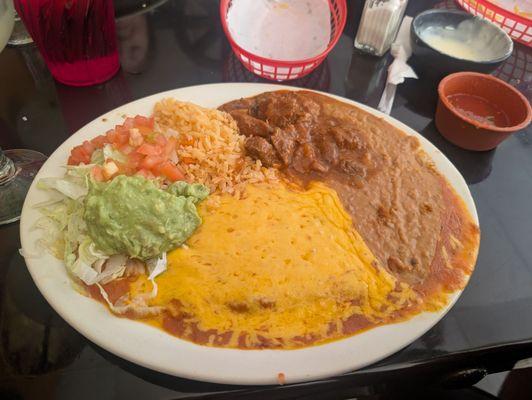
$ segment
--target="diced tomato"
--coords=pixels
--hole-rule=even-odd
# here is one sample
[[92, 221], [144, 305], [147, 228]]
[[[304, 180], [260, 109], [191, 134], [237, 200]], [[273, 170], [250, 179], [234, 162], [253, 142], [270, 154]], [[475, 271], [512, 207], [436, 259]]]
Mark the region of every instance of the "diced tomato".
[[129, 141], [129, 131], [120, 131], [116, 133], [115, 141], [112, 143], [118, 148], [119, 148], [123, 145], [127, 144]]
[[106, 136], [102, 135], [99, 135], [91, 140], [92, 144], [93, 143], [96, 148], [101, 148], [107, 143], [107, 139]]
[[92, 168], [91, 173], [92, 177], [97, 181], [103, 181], [105, 180], [102, 167], [101, 167], [97, 165]]
[[84, 150], [89, 156], [90, 157], [95, 149], [96, 148], [94, 144], [93, 143], [88, 141], [84, 141], [81, 146]]
[[159, 174], [160, 174], [167, 178], [171, 181], [184, 180], [185, 178], [184, 174], [179, 167], [173, 164], [169, 161], [165, 161], [158, 169]]
[[88, 164], [90, 161], [90, 156], [85, 150], [82, 146], [77, 146], [72, 149], [71, 154], [72, 157], [75, 162], [75, 164], [83, 163]]
[[135, 151], [135, 147], [130, 145], [131, 144], [125, 143], [127, 144], [122, 145], [119, 149], [120, 152], [126, 155], [128, 155], [134, 152]]
[[106, 139], [108, 143], [112, 143], [115, 142], [116, 138], [116, 131], [113, 129], [106, 132]]
[[153, 128], [145, 126], [137, 126], [136, 129], [138, 129], [141, 134], [145, 137], [153, 134]]
[[145, 169], [152, 170], [164, 161], [163, 157], [158, 156], [154, 155], [152, 156], [146, 156], [142, 161], [140, 164], [140, 167]]
[[122, 126], [124, 128], [128, 130], [131, 128], [133, 128], [135, 125], [135, 119], [130, 117], [126, 118]]
[[162, 148], [158, 146], [147, 143], [144, 143], [136, 149], [137, 153], [142, 154], [149, 156], [161, 155], [162, 153]]
[[134, 152], [128, 155], [127, 167], [130, 168], [134, 170], [138, 169], [142, 161], [145, 157], [144, 155]]
[[83, 149], [81, 146], [77, 146], [72, 149], [71, 154], [72, 156], [81, 160], [85, 158], [86, 158], [87, 154]]
[[165, 146], [164, 147], [163, 153], [166, 158], [169, 158], [175, 150], [177, 142], [177, 141], [178, 140], [173, 137], [169, 137]]
[[123, 174], [130, 175], [134, 174], [136, 172], [137, 168], [132, 168], [129, 162], [123, 163], [116, 161], [114, 161], [117, 166], [118, 166], [119, 170], [119, 174]]
[[153, 127], [153, 119], [144, 116], [138, 115], [134, 117], [134, 122], [135, 126], [139, 127], [140, 126], [145, 126], [151, 128]]
[[153, 173], [150, 171], [145, 169], [141, 169], [137, 171], [136, 174], [144, 177], [148, 179], [152, 179], [155, 177]]
[[[103, 166], [96, 166], [91, 170], [91, 174], [95, 180], [106, 180], [120, 174], [132, 175], [137, 174], [153, 180], [156, 175], [172, 181], [184, 179], [184, 173], [182, 169], [170, 161], [174, 158], [178, 140], [174, 137], [169, 137], [154, 131], [154, 118], [138, 115], [132, 118], [126, 118], [123, 123], [108, 131], [103, 135], [98, 136], [89, 141], [85, 141], [80, 145], [73, 148], [68, 160], [69, 165], [77, 165], [81, 163], [89, 164], [94, 150], [101, 148], [107, 144], [111, 144], [113, 148], [127, 156], [127, 161], [123, 163], [113, 160], [107, 160]], [[183, 163], [195, 161], [192, 159], [184, 158]], [[188, 143], [193, 143], [193, 139], [189, 139]]]
[[117, 133], [124, 132], [130, 132], [128, 131], [132, 128], [129, 128], [124, 125], [117, 125], [115, 126], [115, 130]]
[[165, 136], [161, 134], [158, 134], [155, 139], [155, 143], [162, 148], [167, 144], [167, 140]]

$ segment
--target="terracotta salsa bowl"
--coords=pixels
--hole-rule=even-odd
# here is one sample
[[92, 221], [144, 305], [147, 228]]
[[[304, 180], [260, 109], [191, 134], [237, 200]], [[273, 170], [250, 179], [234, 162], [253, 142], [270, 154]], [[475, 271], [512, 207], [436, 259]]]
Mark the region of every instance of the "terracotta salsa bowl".
[[493, 149], [513, 133], [525, 128], [529, 125], [532, 117], [532, 111], [529, 101], [515, 88], [499, 79], [489, 75], [471, 72], [459, 72], [447, 76], [440, 83], [438, 89], [439, 98], [436, 113], [435, 123], [438, 130], [446, 139], [460, 147], [470, 150], [481, 151]]

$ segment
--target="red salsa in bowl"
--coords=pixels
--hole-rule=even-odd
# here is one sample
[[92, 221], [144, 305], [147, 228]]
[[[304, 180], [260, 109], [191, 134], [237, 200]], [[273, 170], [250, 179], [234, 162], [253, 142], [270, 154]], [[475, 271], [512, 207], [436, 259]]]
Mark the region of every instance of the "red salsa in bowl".
[[466, 149], [480, 151], [493, 149], [513, 133], [525, 128], [529, 125], [532, 117], [532, 112], [529, 101], [516, 89], [501, 80], [490, 75], [470, 72], [460, 72], [446, 76], [440, 83], [438, 89], [439, 97], [435, 120], [437, 128], [444, 137], [458, 146]]
[[506, 127], [510, 126], [508, 115], [501, 109], [484, 98], [476, 95], [460, 94], [456, 94], [448, 97], [449, 102], [453, 105], [455, 110], [464, 117], [474, 120], [483, 125], [488, 125], [496, 127]]

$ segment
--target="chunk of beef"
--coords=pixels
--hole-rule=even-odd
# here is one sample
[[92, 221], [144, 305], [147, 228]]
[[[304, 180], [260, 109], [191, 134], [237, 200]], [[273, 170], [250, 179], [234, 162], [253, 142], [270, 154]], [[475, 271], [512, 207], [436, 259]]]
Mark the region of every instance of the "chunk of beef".
[[299, 146], [295, 151], [292, 163], [292, 167], [297, 171], [301, 173], [305, 173], [313, 170], [320, 172], [325, 172], [330, 168], [319, 158], [319, 153], [313, 145], [309, 143], [307, 143]]
[[250, 98], [243, 98], [236, 100], [226, 103], [219, 107], [219, 110], [224, 111], [230, 113], [235, 110], [240, 109], [247, 109], [251, 107], [255, 102], [254, 99]]
[[327, 163], [333, 166], [338, 163], [339, 155], [339, 151], [338, 147], [334, 141], [331, 137], [327, 135], [323, 135], [318, 133], [315, 137], [315, 141], [320, 152], [323, 160]]
[[367, 174], [367, 168], [357, 157], [355, 153], [349, 152], [343, 151], [345, 152], [341, 152], [339, 159], [338, 165], [339, 169], [349, 175], [359, 178], [365, 178]]
[[337, 126], [329, 128], [329, 133], [334, 139], [336, 143], [339, 147], [343, 149], [359, 150], [363, 150], [367, 147], [362, 136], [357, 132], [351, 129], [347, 129], [341, 126]]
[[259, 136], [251, 136], [246, 138], [244, 146], [249, 156], [255, 159], [259, 159], [265, 167], [270, 167], [280, 162], [273, 146], [265, 139]]
[[239, 109], [230, 112], [231, 116], [234, 118], [237, 123], [240, 133], [246, 136], [259, 136], [267, 138], [270, 136], [271, 130], [270, 126], [265, 122], [259, 119], [253, 117], [248, 114], [247, 110], [243, 110]]
[[296, 137], [297, 142], [301, 144], [311, 142], [312, 140], [311, 131], [312, 127], [312, 123], [311, 122], [299, 121], [293, 125], [293, 128], [297, 134]]
[[291, 124], [299, 122], [311, 123], [315, 121], [320, 111], [320, 106], [312, 100], [303, 96], [298, 95], [297, 92], [289, 91], [281, 92], [267, 93], [260, 95], [256, 98], [256, 106], [253, 110], [256, 117], [265, 120], [274, 125], [283, 128]]
[[271, 137], [271, 141], [281, 159], [285, 165], [289, 165], [292, 161], [294, 151], [296, 147], [296, 141], [295, 141], [297, 134], [294, 129], [285, 129], [275, 128], [274, 133]]
[[300, 145], [295, 151], [291, 166], [293, 168], [297, 171], [301, 173], [305, 173], [309, 171], [312, 161], [305, 153], [304, 145]]

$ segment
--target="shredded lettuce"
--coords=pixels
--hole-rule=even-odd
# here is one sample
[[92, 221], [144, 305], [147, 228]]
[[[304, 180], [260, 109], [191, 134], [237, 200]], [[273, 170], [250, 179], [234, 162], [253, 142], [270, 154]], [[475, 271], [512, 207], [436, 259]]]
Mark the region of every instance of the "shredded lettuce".
[[59, 193], [65, 196], [75, 200], [86, 195], [88, 190], [87, 188], [81, 185], [76, 182], [62, 178], [43, 178], [38, 182], [37, 187], [41, 189], [55, 189]]
[[103, 165], [105, 158], [102, 149], [98, 149], [94, 150], [91, 156], [91, 162], [92, 164]]
[[96, 271], [92, 266], [98, 261], [104, 262], [109, 256], [99, 252], [87, 232], [87, 228], [83, 218], [84, 206], [84, 198], [88, 191], [88, 183], [89, 175], [92, 165], [85, 165], [81, 166], [68, 166], [63, 178], [43, 178], [38, 183], [39, 188], [49, 190], [50, 199], [37, 205], [42, 214], [35, 227], [46, 232], [38, 242], [53, 255], [64, 261], [68, 272], [88, 285], [94, 284], [109, 276], [109, 274]]
[[146, 264], [148, 271], [149, 276], [148, 277], [152, 284], [152, 288], [151, 295], [152, 298], [156, 297], [158, 292], [158, 287], [155, 278], [167, 270], [167, 256], [165, 251], [159, 258], [154, 258], [147, 261]]
[[[111, 255], [106, 261], [94, 264], [93, 265], [99, 275], [97, 277], [97, 282], [104, 284], [109, 282], [124, 275], [126, 269], [126, 265], [128, 257], [124, 255]], [[101, 268], [105, 265], [105, 269]]]
[[[101, 261], [100, 266], [103, 265], [108, 258], [105, 254], [97, 251], [94, 244], [88, 235], [81, 235], [77, 250], [77, 259], [75, 253], [70, 253], [71, 247], [68, 248], [68, 255], [65, 251], [65, 256], [69, 257], [69, 260], [65, 259], [65, 263], [68, 269], [72, 274], [80, 279], [87, 285], [92, 285], [101, 281], [109, 276], [108, 272], [97, 271], [93, 266], [99, 261]], [[71, 243], [69, 244], [73, 245], [76, 243]], [[123, 264], [125, 264], [125, 256], [124, 260]], [[116, 271], [112, 271], [111, 274]]]
[[72, 166], [68, 166], [64, 177], [55, 177], [41, 178], [37, 184], [37, 187], [44, 190], [54, 189], [51, 193], [51, 198], [46, 202], [37, 205], [37, 207], [56, 202], [62, 199], [62, 196], [75, 200], [80, 199], [86, 195], [88, 191], [88, 181], [90, 171], [94, 165], [90, 164], [88, 165]]
[[74, 181], [80, 184], [80, 185], [87, 186], [87, 181], [88, 175], [94, 166], [93, 164], [83, 164], [79, 165], [66, 165], [66, 172], [65, 176]]
[[128, 161], [127, 156], [122, 153], [119, 151], [114, 149], [111, 144], [105, 144], [103, 148], [103, 156], [104, 160], [111, 159], [112, 159], [121, 163], [125, 163]]
[[157, 276], [166, 271], [167, 267], [167, 257], [166, 253], [162, 253], [162, 255], [158, 258], [154, 258], [147, 261], [146, 263], [148, 270], [149, 274], [148, 279], [152, 280], [156, 278]]
[[113, 148], [113, 146], [109, 144], [105, 144], [103, 148], [94, 150], [91, 156], [91, 164], [103, 165], [107, 159], [112, 159], [121, 163], [126, 163], [128, 160], [126, 155], [119, 151]]
[[[123, 276], [126, 270], [128, 257], [120, 254], [110, 255], [98, 250], [90, 236], [83, 216], [85, 209], [84, 199], [88, 192], [90, 172], [94, 164], [75, 166], [67, 166], [65, 174], [62, 178], [43, 178], [38, 183], [38, 187], [48, 192], [49, 199], [34, 206], [40, 210], [42, 216], [36, 223], [35, 228], [43, 230], [45, 234], [39, 239], [39, 244], [56, 257], [63, 260], [69, 273], [88, 285], [101, 285]], [[154, 287], [147, 297], [152, 298], [157, 295], [157, 285], [154, 279], [166, 270], [167, 266], [166, 252], [156, 258], [151, 259], [146, 262], [148, 277]], [[115, 151], [110, 147], [106, 150], [100, 150], [102, 158], [108, 156], [116, 160], [122, 154]], [[98, 154], [90, 162], [99, 163]], [[128, 305], [127, 309], [135, 308], [137, 305]], [[116, 312], [122, 311], [115, 307], [111, 308]]]

